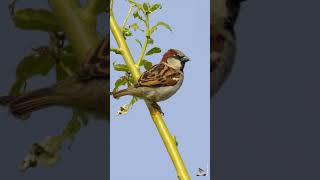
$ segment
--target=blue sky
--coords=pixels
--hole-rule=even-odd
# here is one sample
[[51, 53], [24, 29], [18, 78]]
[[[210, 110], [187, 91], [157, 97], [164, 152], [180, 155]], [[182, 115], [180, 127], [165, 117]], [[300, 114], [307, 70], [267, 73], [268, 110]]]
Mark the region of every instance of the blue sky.
[[[163, 53], [171, 48], [176, 48], [184, 52], [192, 60], [186, 64], [185, 71], [185, 79], [183, 84], [178, 93], [165, 102], [159, 102], [165, 114], [164, 118], [172, 134], [176, 135], [179, 143], [178, 147], [192, 179], [208, 179], [211, 177], [195, 177], [198, 167], [206, 169], [210, 159], [210, 79], [209, 70], [210, 66], [209, 62], [210, 58], [210, 34], [209, 29], [210, 21], [210, 1], [195, 1], [188, 0], [184, 1], [163, 1], [161, 10], [151, 15], [150, 20], [152, 25], [159, 21], [163, 21], [167, 23], [173, 28], [172, 32], [160, 27], [153, 37], [155, 41], [155, 46], [162, 48], [162, 53], [146, 58], [154, 63], [158, 63]], [[124, 97], [119, 100], [115, 100], [111, 98], [111, 139], [110, 159], [111, 168], [111, 180], [138, 179], [143, 180], [151, 178], [155, 180], [162, 179], [177, 179], [175, 169], [143, 101], [138, 101], [127, 115], [117, 116], [116, 114], [120, 106], [130, 101], [131, 97]], [[116, 0], [114, 6], [114, 10], [116, 18], [119, 24], [122, 24], [123, 20], [127, 13], [129, 6], [127, 2], [123, 0]], [[134, 58], [137, 59], [140, 53], [140, 48], [132, 37], [127, 39], [128, 43]], [[111, 89], [116, 79], [122, 75], [117, 72], [112, 71], [111, 76]], [[122, 57], [113, 54], [111, 57], [112, 62], [123, 63]], [[111, 37], [111, 47], [116, 47], [115, 41]], [[129, 19], [128, 24], [132, 24], [134, 19]], [[151, 0], [150, 3], [160, 2]]]

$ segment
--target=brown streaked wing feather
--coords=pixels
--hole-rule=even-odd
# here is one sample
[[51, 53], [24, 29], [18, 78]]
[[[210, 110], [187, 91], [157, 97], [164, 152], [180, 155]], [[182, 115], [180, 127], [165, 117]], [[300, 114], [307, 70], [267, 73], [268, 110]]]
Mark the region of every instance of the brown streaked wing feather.
[[143, 73], [139, 79], [137, 85], [136, 83], [135, 87], [157, 87], [172, 86], [176, 85], [178, 81], [175, 79], [179, 79], [181, 75], [180, 72], [164, 64], [156, 64], [158, 65], [154, 65], [150, 70]]

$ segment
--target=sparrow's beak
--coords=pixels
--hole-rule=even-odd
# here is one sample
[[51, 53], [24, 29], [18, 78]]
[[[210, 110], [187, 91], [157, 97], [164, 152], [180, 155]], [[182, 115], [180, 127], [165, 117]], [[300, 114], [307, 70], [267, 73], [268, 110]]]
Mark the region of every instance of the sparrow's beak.
[[183, 62], [187, 62], [190, 61], [190, 58], [185, 56], [181, 58], [182, 63]]

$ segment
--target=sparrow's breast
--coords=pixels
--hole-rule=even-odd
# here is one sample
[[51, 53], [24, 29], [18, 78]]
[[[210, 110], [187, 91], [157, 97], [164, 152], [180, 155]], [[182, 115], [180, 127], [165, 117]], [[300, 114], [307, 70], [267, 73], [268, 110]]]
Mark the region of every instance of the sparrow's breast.
[[168, 86], [153, 88], [146, 87], [145, 91], [146, 93], [146, 99], [151, 100], [149, 101], [157, 102], [166, 100], [176, 93], [179, 89], [181, 86], [183, 82], [184, 77], [182, 73], [181, 75], [178, 82], [174, 85], [172, 86]]

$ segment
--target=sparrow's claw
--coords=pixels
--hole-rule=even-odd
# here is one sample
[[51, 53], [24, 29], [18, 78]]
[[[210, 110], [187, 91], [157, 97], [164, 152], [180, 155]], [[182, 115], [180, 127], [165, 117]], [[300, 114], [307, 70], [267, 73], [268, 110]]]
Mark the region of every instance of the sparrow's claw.
[[153, 102], [152, 105], [152, 107], [159, 111], [162, 116], [164, 116], [164, 114], [160, 106], [155, 102]]

